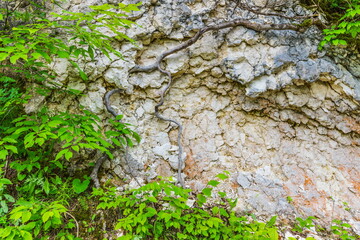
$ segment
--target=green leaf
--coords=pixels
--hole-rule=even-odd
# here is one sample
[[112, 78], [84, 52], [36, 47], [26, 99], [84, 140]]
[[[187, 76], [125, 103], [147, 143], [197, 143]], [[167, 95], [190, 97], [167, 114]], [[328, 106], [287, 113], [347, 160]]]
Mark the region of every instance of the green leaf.
[[12, 183], [9, 179], [5, 178], [0, 178], [0, 184], [4, 185], [7, 184], [12, 184]]
[[103, 5], [96, 6], [92, 5], [94, 6], [90, 6], [88, 7], [94, 10], [108, 10], [113, 8], [114, 6], [107, 4], [101, 4]]
[[12, 152], [17, 154], [18, 152], [17, 148], [15, 146], [9, 145], [4, 145], [5, 149], [7, 149], [11, 151], [12, 151]]
[[5, 201], [0, 201], [0, 208], [1, 206], [0, 210], [1, 209], [0, 213], [2, 214], [3, 213], [8, 213], [8, 209], [9, 210], [7, 205]]
[[59, 125], [63, 123], [63, 121], [61, 120], [55, 120], [51, 121], [47, 123], [48, 125], [49, 126], [55, 128]]
[[10, 137], [6, 137], [2, 139], [2, 141], [10, 143], [17, 143], [17, 142], [14, 138]]
[[30, 220], [31, 216], [32, 215], [30, 211], [27, 211], [22, 213], [22, 217], [21, 218], [23, 223], [25, 223]]
[[7, 57], [11, 54], [7, 53], [0, 53], [0, 61], [5, 61], [3, 60], [7, 59]]
[[55, 160], [58, 160], [59, 159], [69, 151], [69, 149], [64, 149], [62, 150], [56, 155]]
[[222, 173], [219, 174], [215, 176], [222, 180], [228, 179], [230, 177]]
[[203, 190], [202, 188], [202, 193], [206, 196], [211, 196], [212, 188], [204, 188]]
[[266, 224], [266, 226], [270, 227], [274, 226], [274, 225], [276, 222], [277, 216], [273, 216]]
[[40, 58], [41, 57], [43, 56], [41, 54], [37, 52], [34, 52], [30, 54], [34, 57], [35, 61], [36, 60]]
[[214, 215], [218, 214], [219, 210], [219, 207], [215, 206], [212, 208], [212, 212]]
[[83, 72], [80, 68], [79, 71], [79, 73], [81, 78], [85, 81], [89, 79], [88, 78], [84, 71]]
[[3, 159], [1, 160], [5, 160], [9, 153], [7, 150], [0, 150], [0, 160]]
[[54, 215], [54, 213], [50, 211], [46, 212], [42, 215], [42, 220], [44, 223], [48, 221], [48, 219]]
[[198, 201], [200, 204], [201, 205], [206, 202], [206, 197], [202, 194], [197, 194], [197, 197]]
[[72, 158], [73, 154], [71, 151], [69, 151], [65, 153], [65, 157], [68, 161], [69, 160]]
[[48, 179], [47, 179], [44, 181], [43, 188], [46, 194], [49, 194], [50, 190], [50, 185]]
[[45, 143], [45, 139], [43, 138], [37, 138], [35, 141], [35, 143], [39, 145], [40, 146], [41, 146]]
[[78, 145], [72, 145], [71, 147], [74, 151], [79, 152], [80, 149]]
[[64, 58], [68, 59], [70, 55], [68, 52], [64, 51], [58, 51], [57, 54], [59, 58]]
[[79, 194], [80, 193], [84, 192], [88, 187], [90, 183], [90, 180], [84, 180], [82, 183], [80, 179], [75, 179], [72, 181], [72, 185], [75, 192]]
[[210, 180], [208, 183], [208, 185], [215, 187], [220, 184], [220, 182], [215, 180]]
[[15, 55], [14, 55], [10, 57], [10, 61], [12, 64], [16, 64], [17, 61], [20, 57], [21, 56], [17, 54]]

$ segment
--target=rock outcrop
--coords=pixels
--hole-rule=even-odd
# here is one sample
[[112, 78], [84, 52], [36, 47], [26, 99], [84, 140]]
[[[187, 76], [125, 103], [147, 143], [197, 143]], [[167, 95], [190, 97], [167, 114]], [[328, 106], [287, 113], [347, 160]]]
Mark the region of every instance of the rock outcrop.
[[[259, 32], [240, 27], [208, 32], [198, 41], [185, 50], [169, 56], [163, 61], [164, 67], [174, 75], [174, 83], [161, 109], [163, 115], [181, 122], [184, 128], [182, 141], [185, 152], [183, 175], [187, 185], [199, 190], [205, 187], [206, 182], [218, 173], [227, 170], [232, 174], [233, 179], [221, 186], [231, 195], [239, 198], [239, 208], [267, 215], [279, 214], [284, 216], [311, 215], [327, 220], [333, 218], [346, 219], [360, 232], [360, 119], [359, 115], [360, 81], [359, 54], [341, 49], [336, 54], [317, 50], [322, 31], [313, 25], [303, 33], [288, 30]], [[64, 99], [61, 94], [55, 95], [48, 104], [50, 109], [71, 111], [74, 107], [74, 102], [85, 106], [105, 119], [112, 117], [106, 112], [103, 102], [103, 95], [109, 90], [116, 88], [124, 89], [125, 94], [112, 96], [112, 107], [124, 116], [125, 121], [136, 126], [136, 130], [142, 137], [142, 143], [131, 150], [131, 168], [141, 180], [149, 181], [158, 176], [176, 176], [178, 147], [176, 143], [177, 129], [169, 123], [158, 120], [154, 115], [154, 107], [158, 101], [161, 90], [168, 80], [160, 71], [128, 73], [136, 65], [148, 65], [153, 63], [158, 55], [188, 39], [203, 27], [240, 17], [259, 23], [287, 23], [291, 20], [273, 16], [260, 16], [236, 7], [236, 1], [224, 0], [144, 0], [140, 11], [131, 16], [140, 25], [126, 31], [128, 35], [138, 41], [139, 48], [126, 42], [115, 43], [126, 59], [109, 59], [99, 54], [94, 62], [84, 62], [84, 68], [90, 79], [85, 83], [68, 69], [70, 65], [61, 61], [56, 67], [61, 74], [59, 82], [68, 88], [80, 90], [84, 95], [78, 99], [74, 97]], [[287, 1], [274, 1], [274, 9], [279, 13], [291, 17], [312, 14], [295, 2]], [[128, 168], [120, 155], [114, 160], [103, 165], [120, 178], [128, 177]], [[73, 10], [84, 10], [86, 5], [101, 3], [102, 1], [73, 1], [67, 6]], [[262, 6], [264, 1], [253, 1], [253, 5]], [[138, 1], [125, 1], [131, 4]], [[292, 202], [287, 201], [291, 196]]]

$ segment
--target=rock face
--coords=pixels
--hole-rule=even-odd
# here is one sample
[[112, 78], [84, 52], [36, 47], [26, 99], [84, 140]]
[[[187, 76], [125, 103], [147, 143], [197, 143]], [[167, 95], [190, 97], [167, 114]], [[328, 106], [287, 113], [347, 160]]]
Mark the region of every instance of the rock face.
[[[164, 67], [174, 75], [175, 81], [160, 110], [163, 115], [181, 122], [184, 128], [182, 141], [186, 154], [184, 172], [186, 185], [201, 190], [212, 177], [226, 169], [232, 174], [232, 180], [223, 184], [222, 188], [239, 199], [239, 208], [267, 215], [278, 214], [284, 216], [316, 216], [326, 220], [333, 218], [346, 219], [360, 232], [360, 119], [359, 114], [360, 86], [359, 55], [343, 50], [348, 56], [325, 53], [317, 48], [321, 35], [317, 27], [310, 27], [304, 34], [289, 30], [258, 32], [241, 27], [237, 27], [207, 33], [198, 41], [187, 49], [169, 56], [163, 61]], [[145, 181], [149, 181], [158, 175], [167, 176], [176, 176], [178, 148], [176, 142], [177, 130], [173, 125], [158, 119], [154, 116], [154, 107], [159, 100], [159, 93], [168, 80], [160, 71], [128, 73], [135, 64], [144, 65], [152, 64], [158, 55], [191, 37], [202, 27], [240, 17], [247, 18], [259, 23], [280, 23], [290, 21], [274, 16], [258, 16], [236, 7], [236, 1], [219, 0], [144, 0], [140, 12], [133, 14], [139, 26], [125, 32], [137, 40], [140, 48], [124, 42], [119, 44], [119, 49], [124, 55], [126, 60], [109, 60], [98, 54], [97, 61], [83, 64], [90, 79], [86, 84], [75, 78], [74, 74], [64, 71], [61, 82], [69, 88], [80, 90], [85, 94], [77, 101], [101, 116], [105, 120], [110, 117], [102, 103], [105, 92], [115, 88], [125, 89], [126, 94], [112, 96], [112, 107], [123, 115], [126, 122], [133, 124], [142, 138], [142, 143], [131, 150], [132, 162], [130, 167]], [[290, 17], [310, 14], [293, 1], [271, 1], [275, 10]], [[120, 177], [128, 176], [128, 169], [119, 153], [119, 158], [104, 165]], [[74, 97], [65, 99], [60, 96], [53, 97], [62, 101], [49, 103], [50, 108], [56, 110], [73, 109]], [[82, 9], [90, 1], [69, 1], [69, 9]], [[253, 1], [254, 6], [261, 6], [268, 1]], [[131, 4], [137, 1], [124, 1]]]

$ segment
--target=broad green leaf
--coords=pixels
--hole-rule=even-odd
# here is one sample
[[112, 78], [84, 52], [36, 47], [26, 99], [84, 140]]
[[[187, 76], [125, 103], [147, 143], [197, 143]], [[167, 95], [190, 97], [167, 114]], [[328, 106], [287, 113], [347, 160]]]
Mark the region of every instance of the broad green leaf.
[[7, 184], [12, 184], [12, 183], [9, 179], [5, 178], [0, 178], [0, 184], [4, 185]]
[[45, 139], [43, 138], [36, 138], [35, 143], [39, 145], [40, 146], [41, 146], [45, 143]]
[[228, 179], [230, 177], [222, 173], [219, 174], [215, 176], [222, 180]]
[[43, 188], [46, 194], [49, 194], [50, 190], [50, 185], [48, 179], [47, 179], [44, 181]]
[[73, 154], [71, 151], [69, 151], [65, 153], [65, 157], [68, 161], [69, 160], [72, 158]]
[[15, 55], [14, 55], [10, 57], [10, 61], [12, 64], [16, 64], [17, 61], [20, 57], [21, 56], [17, 54]]
[[78, 145], [74, 145], [70, 147], [74, 150], [74, 151], [79, 152], [80, 149]]
[[69, 151], [69, 149], [64, 149], [62, 150], [56, 155], [55, 160], [58, 160], [59, 159]]
[[215, 187], [220, 184], [220, 182], [215, 180], [210, 180], [208, 183], [208, 185]]
[[64, 122], [65, 121], [59, 120], [54, 120], [49, 122], [48, 121], [48, 126], [56, 128], [54, 127], [56, 127]]
[[9, 153], [8, 151], [4, 149], [5, 150], [0, 150], [0, 160], [3, 159], [1, 160], [5, 160]]
[[8, 53], [0, 53], [0, 61], [4, 61], [10, 54]]
[[6, 137], [2, 139], [2, 141], [10, 143], [17, 143], [17, 141], [13, 138], [10, 136], [8, 137]]
[[22, 213], [22, 217], [21, 218], [23, 223], [25, 223], [30, 220], [31, 216], [32, 215], [30, 211], [26, 211]]
[[68, 52], [64, 51], [58, 51], [57, 54], [59, 58], [67, 58], [65, 59], [69, 58], [70, 54]]
[[15, 146], [9, 145], [4, 145], [5, 149], [7, 149], [11, 151], [12, 151], [12, 152], [17, 154], [18, 152], [17, 148]]
[[7, 205], [5, 201], [0, 201], [0, 208], [1, 206], [0, 210], [0, 214], [7, 213], [8, 213], [8, 209], [9, 210]]
[[74, 179], [72, 182], [73, 188], [75, 192], [79, 194], [80, 193], [84, 192], [88, 187], [90, 183], [90, 180], [84, 180], [82, 183], [80, 179]]
[[48, 221], [48, 219], [54, 215], [54, 213], [50, 211], [46, 212], [42, 215], [42, 220], [44, 223]]
[[206, 196], [211, 196], [212, 188], [204, 188], [203, 190], [202, 188], [202, 193]]

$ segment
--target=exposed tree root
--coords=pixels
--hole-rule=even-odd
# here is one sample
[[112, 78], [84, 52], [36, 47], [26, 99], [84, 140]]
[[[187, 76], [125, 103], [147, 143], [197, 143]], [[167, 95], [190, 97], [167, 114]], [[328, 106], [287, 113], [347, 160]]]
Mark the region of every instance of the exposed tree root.
[[104, 155], [100, 157], [96, 162], [91, 174], [90, 175], [90, 176], [93, 181], [96, 188], [100, 188], [100, 182], [98, 178], [98, 173], [100, 168], [104, 161], [108, 159], [108, 156], [106, 155]]
[[[108, 156], [104, 154], [97, 160], [90, 176], [93, 181], [96, 188], [100, 188], [100, 182], [98, 178], [98, 173], [100, 168], [104, 161], [108, 159]], [[115, 110], [111, 107], [110, 102], [110, 97], [114, 94], [123, 92], [123, 90], [121, 89], [115, 89], [106, 93], [104, 97], [104, 104], [108, 112], [111, 113], [115, 118], [120, 114], [117, 114]], [[124, 157], [126, 165], [127, 165], [129, 170], [128, 171], [132, 178], [135, 179], [136, 182], [140, 187], [141, 185], [134, 175], [130, 166], [129, 159], [129, 150], [128, 152], [129, 147], [127, 143], [126, 141], [126, 143]], [[122, 136], [125, 137], [127, 136]]]

